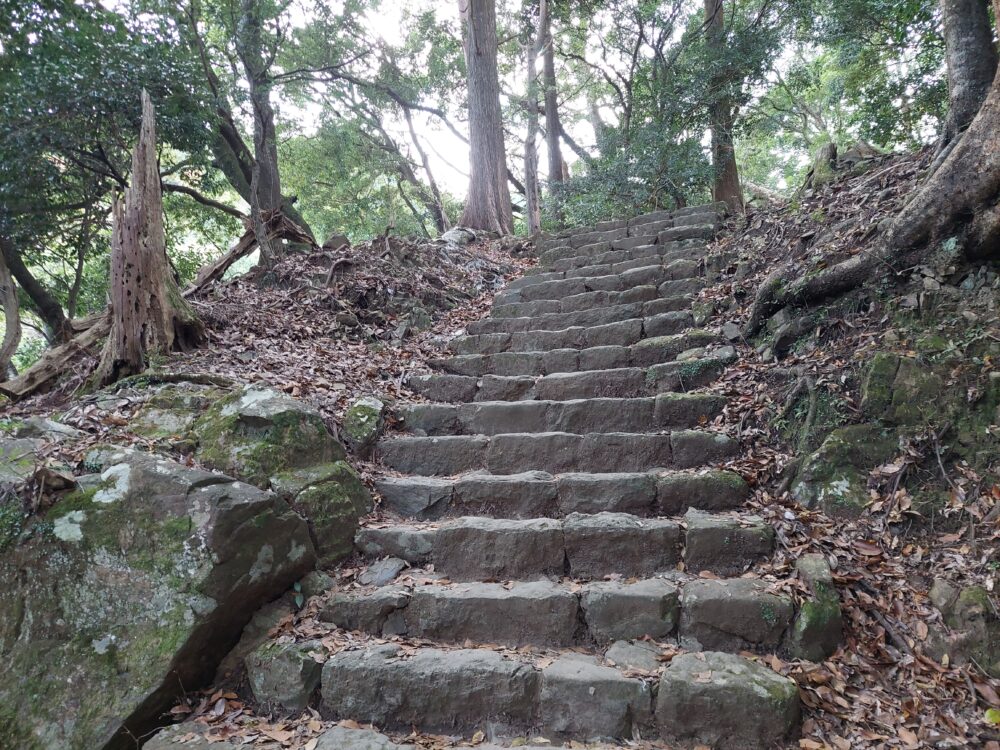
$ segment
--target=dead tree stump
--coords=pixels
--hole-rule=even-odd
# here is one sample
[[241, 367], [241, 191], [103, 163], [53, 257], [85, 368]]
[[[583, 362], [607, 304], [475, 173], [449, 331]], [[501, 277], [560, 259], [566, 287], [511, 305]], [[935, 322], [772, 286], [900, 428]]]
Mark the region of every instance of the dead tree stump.
[[111, 329], [95, 376], [96, 385], [104, 385], [143, 371], [151, 355], [187, 350], [204, 339], [204, 326], [181, 293], [166, 254], [161, 188], [156, 155], [154, 108], [148, 94], [143, 90], [140, 136], [133, 155], [131, 183], [124, 196], [124, 203], [116, 199], [113, 208], [110, 290]]

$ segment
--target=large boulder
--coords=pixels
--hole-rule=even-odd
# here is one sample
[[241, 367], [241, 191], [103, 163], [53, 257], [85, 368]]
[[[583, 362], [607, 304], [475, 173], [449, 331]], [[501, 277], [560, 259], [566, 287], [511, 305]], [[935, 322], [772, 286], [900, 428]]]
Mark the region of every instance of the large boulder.
[[104, 464], [99, 485], [64, 496], [41, 518], [20, 518], [23, 529], [0, 550], [0, 736], [22, 750], [115, 750], [135, 747], [135, 737], [146, 736], [182, 691], [206, 683], [256, 610], [286, 590], [313, 567], [316, 557], [305, 521], [278, 496], [232, 479], [145, 454], [122, 450], [101, 452]]
[[805, 458], [792, 486], [792, 495], [807, 508], [820, 508], [830, 515], [842, 517], [857, 517], [869, 501], [867, 483], [869, 470], [888, 460], [895, 454], [898, 444], [897, 436], [874, 425], [853, 425], [833, 430], [817, 450]]
[[198, 442], [195, 457], [206, 465], [263, 488], [270, 489], [294, 505], [308, 519], [321, 564], [330, 566], [350, 554], [359, 518], [370, 510], [372, 505], [370, 494], [358, 475], [347, 461], [345, 448], [327, 428], [320, 413], [312, 407], [285, 394], [258, 386], [247, 386], [216, 401], [190, 427]]

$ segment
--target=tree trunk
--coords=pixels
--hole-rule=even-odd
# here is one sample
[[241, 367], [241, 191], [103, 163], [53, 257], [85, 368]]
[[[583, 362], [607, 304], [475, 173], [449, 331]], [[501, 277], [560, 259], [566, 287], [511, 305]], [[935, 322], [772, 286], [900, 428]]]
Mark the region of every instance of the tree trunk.
[[18, 299], [16, 287], [10, 271], [1, 254], [0, 257], [0, 301], [2, 305], [5, 318], [5, 329], [2, 345], [0, 345], [0, 379], [6, 380], [10, 372], [11, 361], [20, 343], [22, 332]]
[[959, 136], [972, 121], [985, 100], [997, 69], [998, 59], [989, 18], [989, 0], [941, 0], [942, 25], [946, 48], [946, 62], [948, 75], [949, 109], [940, 144], [942, 149]]
[[420, 141], [412, 120], [412, 116], [409, 107], [403, 106], [402, 110], [407, 124], [411, 139], [421, 159], [421, 163], [427, 178], [432, 198], [430, 208], [438, 232], [443, 233], [451, 228], [451, 223], [446, 211], [440, 191], [431, 169], [430, 161], [426, 152], [421, 145]]
[[[759, 331], [770, 314], [786, 304], [809, 304], [853, 289], [892, 267], [908, 268], [917, 263], [942, 240], [955, 236], [966, 255], [974, 258], [1000, 255], [1000, 74], [998, 70], [984, 102], [966, 131], [929, 179], [923, 183], [893, 220], [880, 247], [875, 252], [859, 254], [817, 273], [796, 279], [793, 267], [785, 266], [772, 273], [758, 291], [744, 334], [751, 335]], [[1000, 0], [994, 0], [995, 15], [1000, 19]]]
[[713, 197], [715, 201], [725, 201], [733, 212], [743, 212], [744, 199], [737, 167], [733, 140], [734, 110], [732, 99], [727, 90], [730, 78], [730, 74], [722, 60], [725, 54], [725, 33], [723, 0], [705, 0], [706, 30], [706, 40], [710, 51], [711, 63], [718, 68], [711, 77], [709, 85], [712, 164], [714, 172]]
[[273, 108], [270, 99], [271, 83], [264, 51], [260, 0], [243, 0], [241, 16], [236, 33], [236, 48], [247, 77], [253, 120], [255, 162], [252, 170], [250, 190], [251, 219], [257, 236], [261, 265], [268, 269], [273, 267], [280, 252], [280, 245], [273, 244], [266, 230], [268, 220], [282, 210], [282, 201]]
[[7, 267], [32, 302], [36, 311], [51, 333], [52, 342], [60, 342], [68, 340], [73, 334], [71, 325], [60, 304], [30, 272], [10, 237], [0, 235], [0, 249]]
[[510, 195], [507, 183], [507, 167], [501, 116], [497, 62], [498, 48], [494, 0], [458, 0], [462, 21], [467, 70], [470, 141], [470, 186], [460, 225], [508, 236], [513, 230], [513, 219]]
[[[527, 133], [524, 146], [526, 213], [529, 235], [536, 235], [541, 228], [540, 188], [539, 184], [537, 138], [539, 129], [538, 82], [537, 59], [545, 42], [543, 27], [540, 22], [536, 33], [531, 34], [532, 24], [527, 22], [527, 29], [531, 40], [525, 44], [525, 52], [527, 75], [527, 88], [526, 97]], [[530, 8], [532, 3], [528, 2], [525, 9], [526, 21], [531, 21]], [[542, 0], [543, 8], [546, 0]]]
[[543, 64], [544, 93], [546, 128], [546, 143], [548, 155], [548, 167], [550, 191], [564, 181], [565, 164], [561, 154], [560, 137], [562, 130], [558, 112], [558, 94], [554, 58], [554, 43], [551, 31], [551, 17], [548, 6], [548, 0], [540, 0], [540, 33], [544, 33]]
[[131, 183], [124, 196], [124, 205], [115, 199], [113, 211], [110, 293], [111, 328], [95, 377], [96, 384], [104, 385], [144, 370], [149, 355], [187, 349], [201, 342], [204, 335], [202, 323], [182, 296], [167, 258], [163, 220], [162, 197], [156, 155], [154, 109], [148, 94], [142, 91], [142, 121], [139, 139], [133, 154]]
[[[251, 186], [255, 158], [243, 141], [235, 122], [231, 108], [220, 81], [212, 66], [207, 47], [198, 26], [198, 18], [193, 5], [188, 10], [175, 17], [181, 35], [200, 62], [215, 103], [217, 120], [211, 124], [214, 130], [211, 148], [215, 163], [230, 184], [247, 204], [251, 204]], [[300, 227], [314, 240], [312, 231], [294, 205], [295, 197], [282, 196], [282, 212]]]

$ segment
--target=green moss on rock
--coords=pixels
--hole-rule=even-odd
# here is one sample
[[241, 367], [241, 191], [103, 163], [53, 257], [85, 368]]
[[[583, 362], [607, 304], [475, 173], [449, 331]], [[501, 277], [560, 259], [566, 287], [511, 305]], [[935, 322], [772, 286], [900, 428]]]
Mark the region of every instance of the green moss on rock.
[[830, 433], [818, 450], [806, 457], [791, 489], [795, 498], [808, 507], [820, 507], [830, 515], [852, 517], [858, 515], [868, 502], [867, 483], [868, 470], [892, 458], [898, 444], [894, 435], [874, 425], [855, 425], [837, 429]]
[[195, 422], [192, 429], [199, 441], [196, 457], [207, 465], [259, 486], [266, 487], [272, 475], [291, 469], [342, 460], [346, 455], [344, 448], [327, 429], [320, 414], [310, 407], [287, 396], [271, 390], [248, 387], [221, 400]]

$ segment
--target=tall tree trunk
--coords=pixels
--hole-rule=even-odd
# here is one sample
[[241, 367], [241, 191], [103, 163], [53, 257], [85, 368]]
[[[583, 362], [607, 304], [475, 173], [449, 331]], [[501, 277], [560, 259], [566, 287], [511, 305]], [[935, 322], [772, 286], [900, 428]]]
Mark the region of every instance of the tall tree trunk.
[[[255, 159], [236, 126], [230, 105], [210, 59], [207, 47], [199, 29], [197, 15], [193, 4], [176, 17], [178, 28], [182, 37], [199, 60], [215, 104], [216, 120], [212, 125], [214, 131], [211, 148], [215, 163], [241, 198], [251, 205], [251, 186]], [[282, 196], [282, 212], [315, 240], [312, 231], [294, 204], [294, 197]]]
[[162, 196], [156, 156], [155, 113], [148, 93], [142, 91], [142, 121], [139, 139], [133, 154], [131, 183], [124, 196], [124, 206], [116, 199], [113, 205], [113, 216], [110, 289], [111, 297], [111, 329], [94, 379], [97, 384], [104, 385], [144, 370], [149, 355], [187, 349], [201, 342], [204, 335], [202, 323], [182, 296], [167, 258], [163, 219]]
[[451, 228], [451, 223], [446, 211], [440, 191], [432, 171], [429, 158], [420, 141], [412, 120], [412, 115], [409, 108], [403, 105], [402, 109], [408, 128], [411, 139], [420, 157], [422, 166], [426, 175], [433, 200], [430, 207], [438, 232], [443, 233]]
[[508, 236], [513, 230], [513, 218], [510, 194], [507, 184], [507, 168], [499, 96], [497, 61], [498, 46], [494, 0], [459, 0], [462, 23], [467, 69], [470, 136], [470, 187], [460, 224], [473, 228]]
[[[541, 230], [541, 214], [537, 140], [539, 127], [537, 59], [545, 42], [543, 27], [539, 22], [537, 32], [531, 34], [533, 17], [530, 11], [533, 4], [529, 1], [525, 5], [525, 19], [530, 39], [525, 45], [525, 52], [527, 75], [526, 109], [527, 123], [527, 133], [524, 145], [526, 216], [529, 235], [534, 235]], [[545, 0], [541, 0], [544, 7]]]
[[998, 58], [989, 17], [989, 0], [940, 0], [948, 77], [949, 109], [943, 132], [940, 147], [944, 148], [958, 137], [973, 120], [986, 98], [997, 70]]
[[266, 229], [268, 220], [281, 211], [282, 203], [274, 115], [270, 99], [271, 83], [267, 63], [265, 59], [260, 0], [242, 0], [242, 13], [236, 33], [236, 47], [247, 78], [253, 118], [255, 164], [252, 171], [250, 190], [251, 217], [260, 249], [260, 262], [266, 268], [272, 268], [280, 251], [280, 245], [273, 242]]
[[32, 302], [37, 313], [51, 333], [52, 342], [64, 342], [74, 335], [69, 320], [66, 316], [61, 305], [32, 274], [25, 264], [13, 241], [10, 237], [0, 235], [0, 251], [9, 270]]
[[17, 290], [9, 268], [0, 253], [0, 298], [5, 318], [5, 327], [3, 341], [0, 347], [0, 380], [6, 380], [10, 373], [12, 359], [20, 343], [22, 331]]
[[728, 92], [731, 74], [722, 60], [725, 54], [725, 32], [723, 0], [704, 0], [706, 29], [706, 39], [712, 59], [711, 64], [717, 68], [712, 74], [709, 85], [712, 164], [714, 172], [713, 197], [715, 201], [725, 201], [733, 212], [743, 212], [744, 199], [737, 167], [733, 140], [734, 108], [732, 99]]
[[560, 135], [562, 131], [558, 110], [558, 92], [555, 72], [554, 51], [554, 43], [551, 31], [551, 16], [548, 6], [548, 0], [540, 0], [540, 31], [544, 34], [543, 63], [543, 71], [546, 129], [546, 143], [548, 155], [548, 166], [550, 190], [555, 189], [557, 185], [563, 182], [564, 177], [565, 163], [562, 157], [560, 142]]

